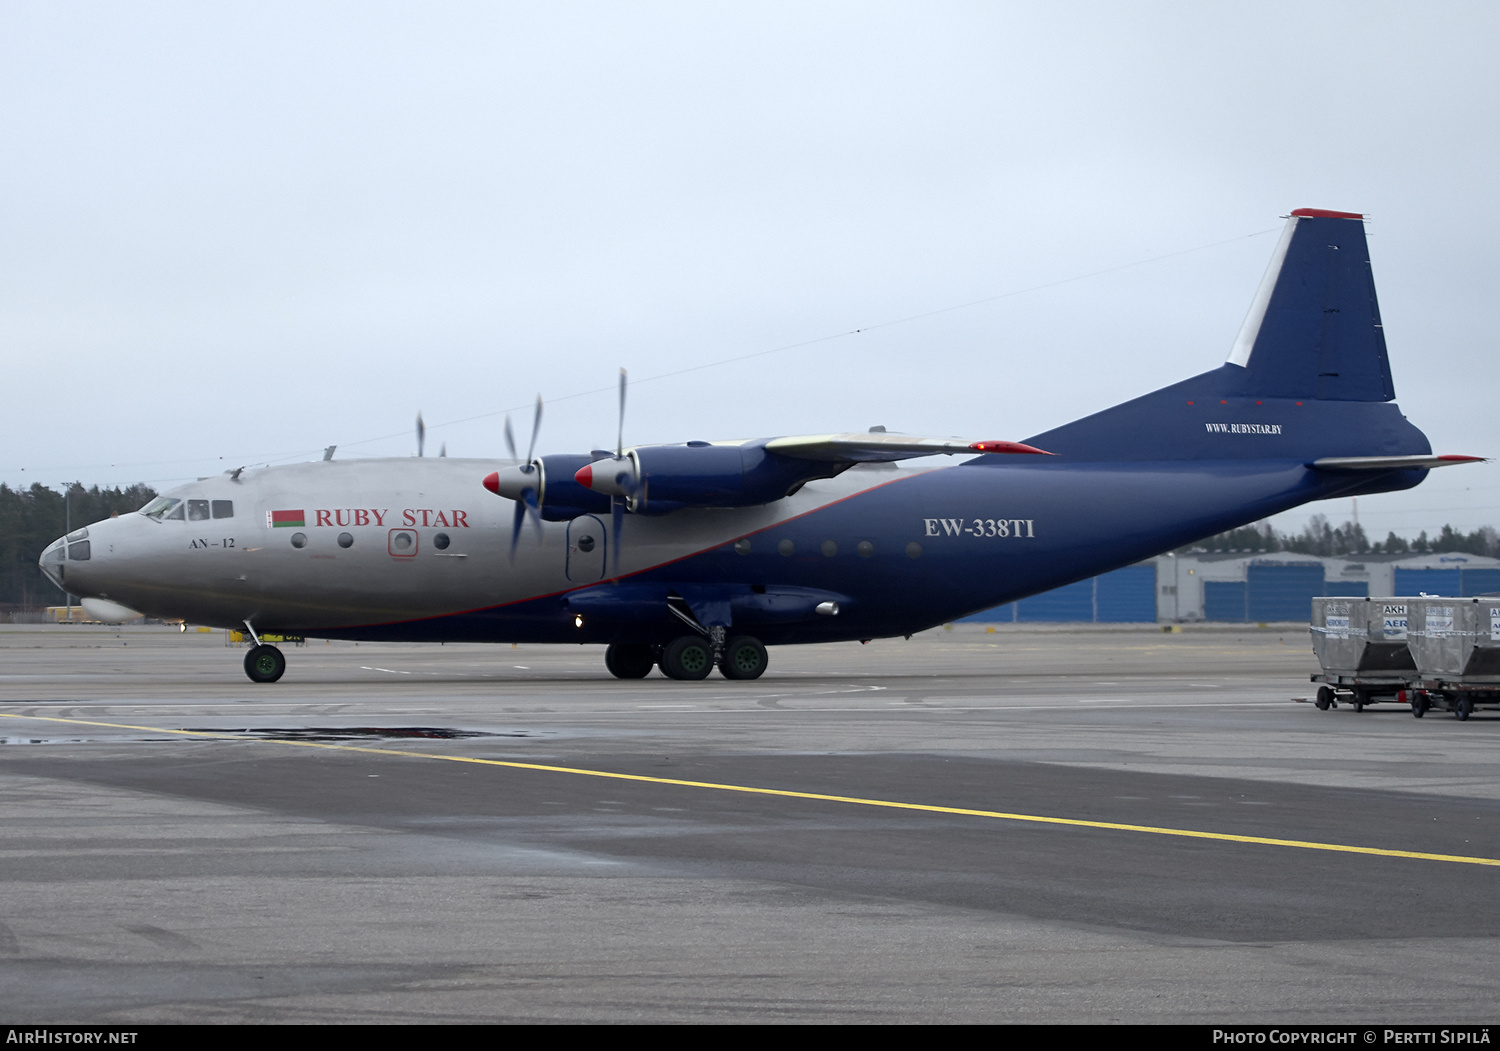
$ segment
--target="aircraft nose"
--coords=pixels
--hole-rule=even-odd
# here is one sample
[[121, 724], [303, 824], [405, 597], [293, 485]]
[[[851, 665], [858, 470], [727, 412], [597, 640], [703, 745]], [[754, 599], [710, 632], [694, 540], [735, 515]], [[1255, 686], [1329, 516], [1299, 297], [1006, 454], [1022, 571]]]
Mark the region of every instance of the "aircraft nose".
[[93, 568], [94, 542], [90, 536], [90, 527], [83, 527], [57, 539], [45, 549], [39, 558], [39, 565], [44, 575], [61, 589], [72, 594], [78, 594], [88, 586], [87, 579], [92, 576], [88, 571]]
[[65, 574], [64, 565], [66, 554], [66, 538], [60, 537], [47, 547], [39, 557], [38, 563], [44, 575], [59, 588], [65, 590], [64, 578]]

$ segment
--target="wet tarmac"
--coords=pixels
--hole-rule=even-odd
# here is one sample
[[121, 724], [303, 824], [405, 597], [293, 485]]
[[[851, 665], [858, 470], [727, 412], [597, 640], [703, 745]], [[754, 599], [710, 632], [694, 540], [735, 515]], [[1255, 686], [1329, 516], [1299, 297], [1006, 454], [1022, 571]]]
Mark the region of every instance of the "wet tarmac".
[[277, 685], [251, 685], [223, 634], [61, 625], [0, 628], [0, 857], [0, 1009], [12, 1023], [617, 1021], [1391, 1023], [1495, 1021], [1490, 973], [1500, 924], [1486, 906], [1500, 886], [1500, 715], [1414, 720], [1402, 705], [1320, 712], [1307, 702], [1314, 663], [1304, 629], [935, 631], [901, 642], [773, 650], [771, 671], [755, 683], [610, 679], [598, 648], [323, 644], [287, 647], [288, 673]]

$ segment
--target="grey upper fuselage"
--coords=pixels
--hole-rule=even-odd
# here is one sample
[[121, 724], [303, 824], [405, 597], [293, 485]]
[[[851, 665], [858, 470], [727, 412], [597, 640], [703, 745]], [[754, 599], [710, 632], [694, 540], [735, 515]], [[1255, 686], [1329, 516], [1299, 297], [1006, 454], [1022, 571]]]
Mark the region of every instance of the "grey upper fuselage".
[[[210, 477], [162, 494], [207, 506], [232, 500], [233, 517], [161, 520], [134, 513], [87, 526], [91, 555], [86, 561], [66, 561], [66, 589], [75, 594], [107, 599], [150, 616], [223, 626], [254, 625], [258, 630], [357, 635], [363, 627], [419, 621], [566, 593], [616, 575], [627, 577], [781, 522], [871, 488], [933, 470], [882, 465], [852, 469], [839, 477], [810, 483], [793, 496], [762, 506], [732, 509], [684, 509], [662, 517], [629, 516], [617, 565], [608, 517], [589, 515], [523, 530], [511, 559], [512, 503], [485, 492], [479, 482], [496, 462], [453, 458], [321, 461]], [[277, 511], [299, 513], [301, 525], [275, 525]], [[858, 540], [849, 540], [845, 552], [855, 558]]]

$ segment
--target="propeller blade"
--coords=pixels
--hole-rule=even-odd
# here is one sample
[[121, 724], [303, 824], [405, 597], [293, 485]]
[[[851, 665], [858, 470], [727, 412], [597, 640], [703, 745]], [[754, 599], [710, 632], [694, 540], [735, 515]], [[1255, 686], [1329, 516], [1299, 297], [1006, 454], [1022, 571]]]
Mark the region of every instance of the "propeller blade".
[[538, 394], [535, 411], [531, 441], [526, 459], [528, 464], [532, 461], [539, 431], [543, 410], [543, 403], [540, 394]]
[[535, 488], [529, 488], [523, 491], [523, 503], [527, 513], [534, 525], [538, 540], [542, 540], [544, 528], [540, 514], [538, 494]]
[[530, 518], [534, 526], [539, 543], [543, 536], [544, 528], [540, 514], [537, 490], [529, 487], [522, 490], [515, 502], [510, 549], [510, 559], [513, 564], [520, 536], [526, 519]]
[[440, 457], [445, 459], [446, 455], [446, 443], [443, 443], [440, 449]]
[[508, 451], [512, 460], [519, 460], [514, 439], [510, 416], [507, 413], [504, 426], [504, 435]]
[[619, 571], [620, 547], [625, 511], [625, 503], [624, 498], [616, 497], [611, 500], [612, 530], [612, 575], [618, 575]]
[[418, 444], [418, 455], [420, 458], [423, 454], [423, 448], [425, 440], [425, 426], [420, 410], [416, 419], [416, 433]]
[[513, 524], [510, 548], [510, 562], [514, 564], [516, 549], [527, 511], [524, 502], [517, 500], [514, 505]]
[[619, 391], [619, 403], [617, 445], [615, 459], [623, 459], [623, 423], [625, 411], [627, 379], [627, 373], [623, 366], [620, 370]]

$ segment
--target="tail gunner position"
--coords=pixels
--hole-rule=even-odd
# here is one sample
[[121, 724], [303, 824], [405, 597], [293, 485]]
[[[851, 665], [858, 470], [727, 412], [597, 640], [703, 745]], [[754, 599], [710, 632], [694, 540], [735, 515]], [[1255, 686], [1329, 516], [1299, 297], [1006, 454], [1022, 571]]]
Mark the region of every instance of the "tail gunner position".
[[[600, 643], [613, 675], [638, 679], [657, 667], [674, 679], [756, 678], [767, 668], [767, 646], [905, 635], [1097, 574], [1312, 501], [1411, 488], [1432, 468], [1478, 458], [1437, 455], [1397, 408], [1361, 215], [1302, 208], [1292, 213], [1227, 364], [1019, 443], [909, 437], [881, 432], [677, 444], [519, 458], [504, 466], [454, 458], [332, 461], [232, 472], [173, 489], [134, 514], [93, 524], [53, 543], [40, 558], [42, 570], [102, 620], [144, 615], [247, 630], [257, 639], [244, 664], [252, 681], [275, 682], [286, 668], [282, 653], [258, 640], [265, 633], [362, 640]], [[935, 453], [972, 454], [956, 465], [903, 467], [898, 462]]]

